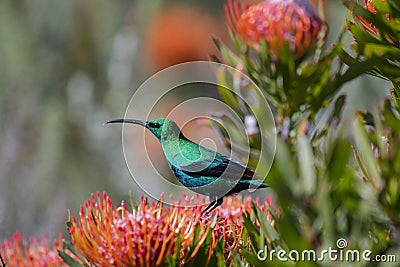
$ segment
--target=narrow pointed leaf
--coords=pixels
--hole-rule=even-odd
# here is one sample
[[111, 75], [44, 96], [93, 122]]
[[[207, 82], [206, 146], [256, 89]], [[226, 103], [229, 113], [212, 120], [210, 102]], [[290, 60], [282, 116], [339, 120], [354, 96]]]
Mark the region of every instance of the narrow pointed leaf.
[[379, 170], [377, 162], [375, 158], [371, 147], [371, 143], [368, 138], [366, 132], [365, 127], [362, 123], [362, 119], [359, 115], [353, 124], [354, 133], [356, 141], [357, 148], [362, 159], [364, 163], [364, 167], [368, 175], [367, 179], [372, 183], [374, 187], [380, 188], [381, 184]]
[[65, 252], [61, 250], [58, 250], [58, 253], [59, 255], [68, 266], [73, 267], [83, 267], [85, 266], [81, 264], [74, 259]]

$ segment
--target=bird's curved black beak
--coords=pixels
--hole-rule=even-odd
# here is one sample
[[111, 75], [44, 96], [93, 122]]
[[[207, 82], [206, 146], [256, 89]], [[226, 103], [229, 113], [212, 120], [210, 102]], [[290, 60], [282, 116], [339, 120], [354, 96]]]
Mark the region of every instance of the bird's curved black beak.
[[140, 125], [146, 127], [147, 123], [148, 122], [140, 120], [132, 119], [115, 119], [113, 120], [107, 121], [106, 124], [117, 123], [128, 123]]

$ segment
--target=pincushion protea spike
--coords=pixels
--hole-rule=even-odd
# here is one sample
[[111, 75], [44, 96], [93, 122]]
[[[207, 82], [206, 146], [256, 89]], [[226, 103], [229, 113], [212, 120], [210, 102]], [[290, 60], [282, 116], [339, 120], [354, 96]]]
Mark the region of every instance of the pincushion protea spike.
[[245, 42], [256, 50], [260, 50], [262, 41], [265, 40], [267, 45], [269, 54], [274, 58], [278, 58], [286, 41], [288, 42], [290, 50], [294, 55], [295, 58], [300, 58], [308, 51], [318, 46], [322, 46], [327, 35], [328, 29], [327, 23], [321, 19], [314, 7], [306, 0], [267, 0], [249, 6], [240, 4], [234, 0], [230, 0], [225, 7], [226, 20], [228, 25], [233, 32], [241, 37]]
[[[209, 249], [209, 257], [218, 240], [224, 237], [225, 243], [225, 257], [229, 258], [231, 251], [238, 246], [238, 241], [242, 240], [243, 226], [242, 215], [245, 211], [252, 214], [252, 201], [249, 197], [243, 200], [238, 197], [228, 197], [225, 201], [230, 203], [217, 209], [219, 215], [214, 227], [211, 227], [212, 220], [205, 220], [201, 218], [201, 206], [204, 202], [204, 198], [199, 196], [193, 199], [186, 197], [181, 201], [175, 201], [173, 206], [163, 207], [162, 200], [149, 204], [145, 198], [141, 196], [141, 203], [130, 212], [123, 201], [119, 207], [114, 207], [109, 197], [104, 192], [102, 198], [99, 192], [95, 198], [94, 194], [81, 208], [78, 221], [73, 215], [68, 223], [68, 229], [71, 235], [72, 242], [77, 252], [85, 258], [88, 262], [97, 266], [155, 266], [165, 264], [168, 256], [176, 256], [179, 252], [180, 264], [190, 261], [197, 253], [209, 234], [211, 234]], [[258, 205], [272, 222], [272, 218], [268, 214], [266, 205], [258, 203]], [[180, 250], [176, 251], [178, 239], [180, 243]], [[192, 206], [194, 202], [200, 206]], [[270, 205], [268, 198], [265, 202]]]
[[53, 247], [50, 247], [48, 235], [46, 233], [43, 239], [39, 238], [31, 238], [29, 240], [18, 232], [16, 232], [10, 239], [3, 242], [0, 246], [0, 253], [6, 266], [13, 266], [26, 267], [30, 266], [45, 267], [50, 267], [67, 266], [58, 254], [57, 250], [62, 250], [63, 238], [61, 234], [53, 243]]

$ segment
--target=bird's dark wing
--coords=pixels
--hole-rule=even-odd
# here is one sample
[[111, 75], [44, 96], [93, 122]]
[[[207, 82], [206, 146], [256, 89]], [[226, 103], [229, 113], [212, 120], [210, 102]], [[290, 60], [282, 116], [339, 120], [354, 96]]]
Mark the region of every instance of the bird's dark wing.
[[185, 166], [180, 168], [183, 172], [189, 175], [194, 176], [202, 176], [221, 177], [234, 179], [251, 180], [254, 175], [254, 171], [242, 164], [229, 158], [225, 157], [220, 158], [216, 157], [211, 163], [209, 162], [197, 161]]

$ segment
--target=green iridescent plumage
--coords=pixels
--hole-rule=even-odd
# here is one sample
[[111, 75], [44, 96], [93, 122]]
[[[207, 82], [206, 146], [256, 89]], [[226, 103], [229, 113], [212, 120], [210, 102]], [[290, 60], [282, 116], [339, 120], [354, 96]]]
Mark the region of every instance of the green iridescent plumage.
[[131, 119], [119, 119], [110, 121], [106, 123], [130, 123], [140, 125], [150, 130], [157, 138], [160, 142], [169, 166], [174, 174], [181, 184], [193, 191], [210, 197], [211, 203], [202, 212], [208, 213], [217, 207], [222, 204], [223, 197], [229, 195], [251, 188], [253, 189], [269, 187], [264, 181], [253, 179], [255, 173], [245, 165], [219, 153], [204, 147], [186, 138], [182, 133], [174, 121], [166, 118], [162, 118], [157, 120], [143, 121]]

